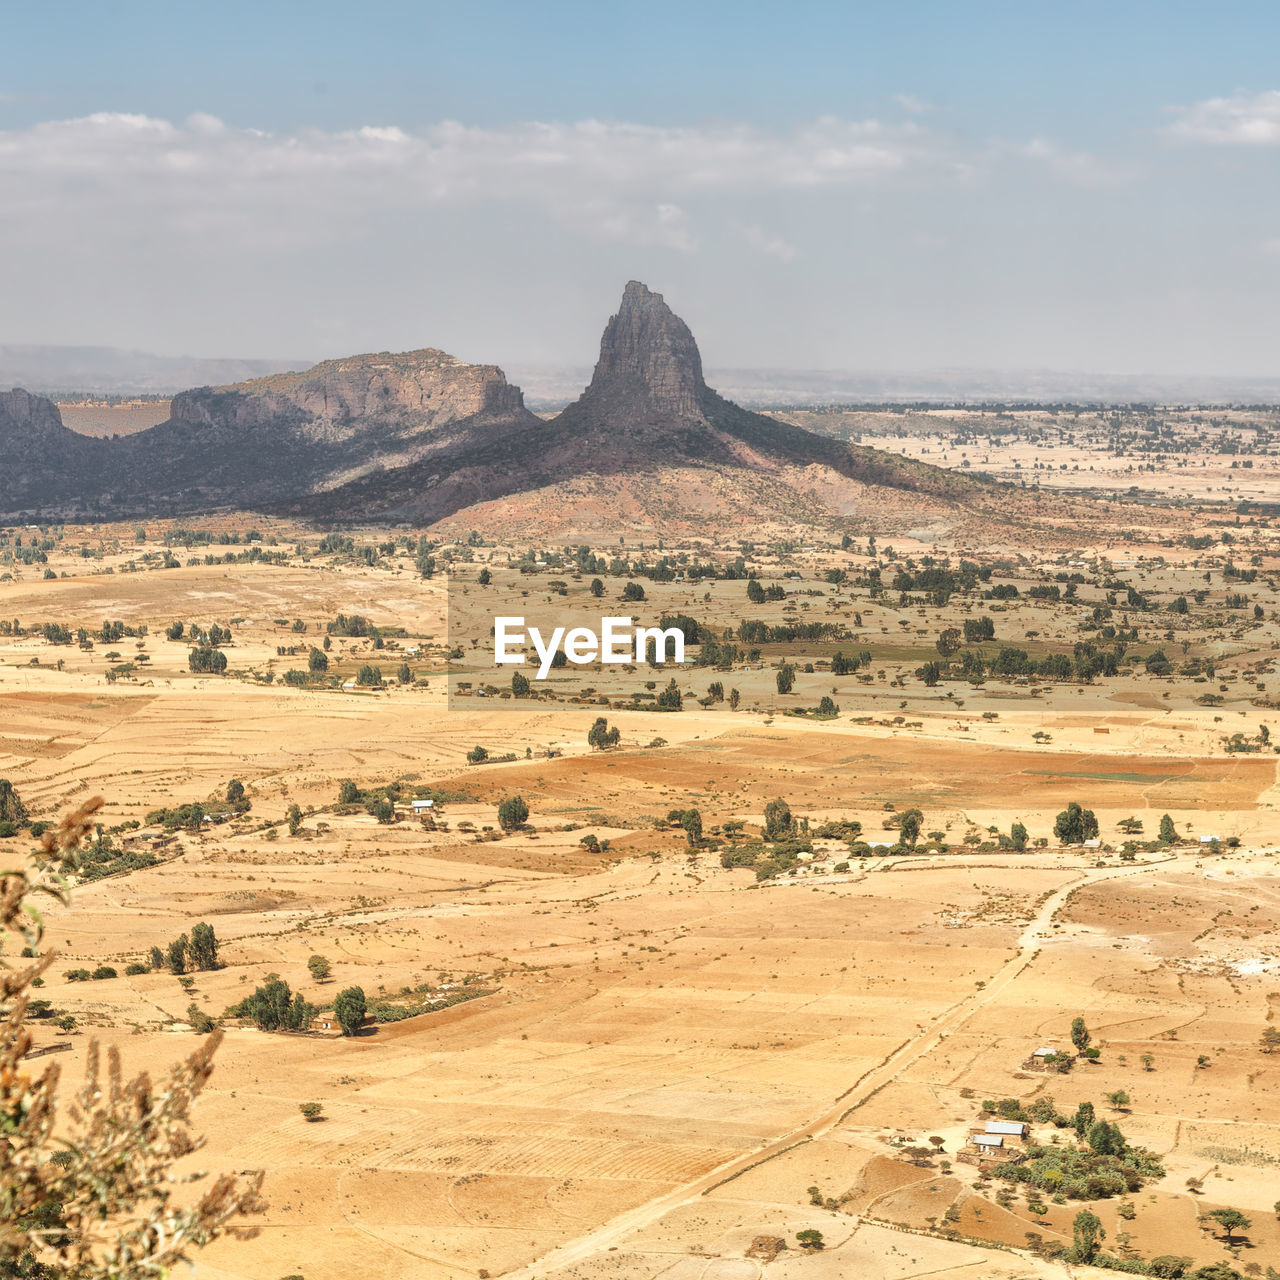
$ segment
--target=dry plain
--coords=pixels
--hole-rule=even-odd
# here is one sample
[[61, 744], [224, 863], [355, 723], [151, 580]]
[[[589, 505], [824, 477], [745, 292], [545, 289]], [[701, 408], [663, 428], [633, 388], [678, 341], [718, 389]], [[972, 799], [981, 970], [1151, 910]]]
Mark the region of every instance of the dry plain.
[[[628, 552], [679, 566], [742, 556], [779, 598], [752, 606], [743, 577], [604, 575], [607, 602], [639, 580], [655, 613], [685, 613], [724, 627], [823, 621], [832, 631], [680, 672], [681, 712], [636, 703], [598, 669], [558, 671], [539, 699], [450, 695], [446, 581], [477, 584], [482, 567], [524, 563], [528, 590], [588, 590], [573, 553], [505, 545], [496, 531], [437, 540], [435, 577], [415, 571], [415, 534], [352, 530], [353, 546], [326, 550], [317, 531], [253, 517], [123, 526], [6, 532], [0, 664], [0, 771], [41, 819], [99, 792], [114, 849], [156, 852], [157, 863], [82, 883], [49, 930], [60, 956], [43, 994], [76, 1029], [39, 1031], [74, 1080], [91, 1036], [119, 1046], [127, 1067], [158, 1069], [193, 1045], [191, 1005], [229, 1027], [199, 1112], [207, 1168], [266, 1168], [268, 1206], [252, 1239], [219, 1241], [197, 1264], [206, 1277], [327, 1280], [361, 1269], [383, 1277], [538, 1277], [1056, 1276], [1082, 1204], [1097, 1213], [1117, 1254], [1280, 1267], [1280, 1060], [1258, 1046], [1280, 1003], [1277, 758], [1265, 727], [1280, 699], [1277, 548], [1266, 525], [1215, 509], [1143, 520], [1075, 547], [1054, 539], [994, 555], [935, 536], [797, 536], [767, 548], [680, 544]], [[1079, 1200], [1026, 1195], [959, 1158], [987, 1100], [1049, 1098], [1062, 1114], [1087, 1101], [1164, 1166], [1132, 1194]], [[225, 1012], [274, 973], [321, 1006], [348, 985], [412, 1018], [371, 1023], [357, 1036], [263, 1032]], [[1017, 647], [1034, 662], [1133, 630], [1116, 673], [1048, 679], [1011, 670], [959, 678], [963, 652]], [[201, 920], [215, 926], [223, 967], [190, 975], [123, 971]], [[943, 600], [895, 577], [967, 559], [993, 572]], [[165, 826], [156, 811], [199, 802], [214, 814], [233, 777], [246, 786], [250, 809], [226, 821]], [[1024, 1068], [1038, 1046], [1067, 1051], [1077, 1015], [1102, 1053], [1059, 1075]], [[192, 673], [190, 627], [229, 627], [226, 674]], [[759, 836], [766, 804], [781, 796], [804, 823], [785, 858]], [[1054, 818], [1074, 800], [1097, 814], [1098, 843], [1063, 845]], [[365, 790], [399, 785], [394, 821], [338, 799], [344, 778]], [[990, 617], [994, 638], [939, 652], [941, 633]], [[519, 793], [529, 805], [525, 827], [500, 830], [497, 801]], [[1253, 1223], [1229, 1242], [1207, 1214], [1238, 1207]], [[599, 713], [621, 731], [618, 746], [593, 751], [586, 734]], [[328, 634], [338, 614], [367, 617], [381, 636]], [[286, 685], [328, 635], [326, 672]], [[427, 822], [408, 812], [408, 796], [429, 788], [437, 803]], [[701, 841], [666, 817], [693, 807], [702, 817]], [[896, 825], [914, 808], [922, 834], [904, 848]], [[86, 983], [62, 975], [102, 964], [119, 975]], [[834, 652], [867, 655], [853, 673], [832, 673]], [[1033, 1124], [1043, 1141], [1074, 1142], [1074, 1130]], [[793, 692], [777, 692], [779, 664], [796, 667]], [[1018, 822], [1029, 835], [1022, 851], [1001, 840]], [[318, 953], [333, 971], [317, 983], [306, 962]], [[822, 1231], [822, 1251], [799, 1247], [805, 1229]], [[377, 686], [354, 684], [366, 664], [381, 669]], [[1168, 813], [1178, 842], [1154, 838]], [[16, 538], [46, 557], [24, 564]]]

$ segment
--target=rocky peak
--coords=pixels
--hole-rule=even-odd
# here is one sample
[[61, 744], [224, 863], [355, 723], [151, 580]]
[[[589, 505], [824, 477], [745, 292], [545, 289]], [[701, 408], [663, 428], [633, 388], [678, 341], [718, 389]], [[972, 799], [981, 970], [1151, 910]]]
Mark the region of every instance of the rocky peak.
[[669, 309], [661, 294], [655, 293], [636, 280], [627, 283], [618, 313], [610, 319], [603, 334], [599, 359], [584, 401], [600, 397], [648, 400], [648, 407], [679, 417], [698, 416], [708, 392], [703, 379], [701, 360], [695, 340], [687, 325]]
[[20, 388], [14, 388], [8, 392], [0, 392], [0, 421], [14, 428], [31, 429], [38, 431], [59, 431], [63, 429], [60, 413], [56, 405], [46, 397], [34, 395]]

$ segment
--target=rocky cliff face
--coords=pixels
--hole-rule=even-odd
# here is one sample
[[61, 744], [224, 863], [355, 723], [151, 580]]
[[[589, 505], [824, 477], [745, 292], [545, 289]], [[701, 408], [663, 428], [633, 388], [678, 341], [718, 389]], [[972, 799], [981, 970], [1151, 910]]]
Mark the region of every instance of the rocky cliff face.
[[90, 440], [64, 428], [53, 404], [19, 391], [0, 396], [0, 459], [8, 485], [0, 491], [0, 513], [179, 514], [217, 507], [267, 508], [332, 519], [404, 518], [430, 523], [480, 503], [556, 489], [571, 506], [570, 485], [584, 478], [612, 485], [659, 523], [669, 515], [657, 472], [691, 481], [706, 493], [759, 494], [762, 477], [779, 493], [822, 488], [839, 511], [855, 507], [860, 485], [916, 492], [949, 501], [973, 491], [975, 482], [868, 448], [850, 446], [744, 410], [707, 388], [694, 335], [658, 294], [632, 280], [606, 327], [593, 377], [581, 399], [547, 423], [526, 411], [521, 394], [495, 366], [467, 365], [438, 350], [357, 356], [323, 363], [309, 370], [183, 393], [174, 399], [169, 422], [120, 440]]
[[708, 395], [697, 345], [687, 325], [669, 309], [661, 294], [651, 292], [644, 284], [632, 280], [625, 288], [618, 313], [609, 320], [602, 337], [599, 361], [583, 399], [607, 406], [610, 413], [658, 414], [679, 418], [700, 416]]
[[534, 427], [539, 421], [525, 409], [520, 389], [509, 384], [498, 367], [466, 364], [441, 351], [430, 349], [406, 353], [362, 355], [322, 363], [303, 373], [279, 374], [225, 387], [196, 389], [174, 397], [170, 421], [117, 443], [111, 474], [114, 500], [139, 506], [158, 496], [179, 505], [262, 505], [287, 501], [341, 486], [371, 472], [402, 468], [425, 458], [467, 429], [498, 434]]
[[33, 511], [75, 499], [81, 494], [96, 494], [108, 442], [85, 437], [63, 425], [57, 406], [50, 400], [17, 388], [0, 394], [0, 473], [3, 477], [3, 508], [14, 511]]
[[377, 353], [324, 362], [303, 373], [275, 375], [227, 387], [196, 389], [174, 397], [171, 419], [192, 424], [254, 426], [283, 421], [305, 423], [317, 439], [366, 429], [377, 423], [393, 425], [403, 432], [423, 432], [464, 419], [480, 416], [519, 417], [525, 413], [520, 389], [509, 385], [498, 367], [466, 364], [440, 350], [427, 349], [405, 353]]
[[[618, 312], [607, 323], [592, 380], [582, 396], [554, 419], [515, 433], [460, 432], [422, 460], [408, 466], [359, 477], [337, 490], [288, 505], [296, 513], [335, 517], [342, 512], [380, 513], [431, 522], [476, 504], [560, 486], [581, 477], [615, 478], [649, 506], [655, 491], [648, 481], [661, 470], [717, 475], [721, 491], [756, 476], [776, 477], [811, 468], [817, 481], [852, 494], [860, 483], [950, 496], [970, 484], [945, 472], [890, 455], [821, 437], [797, 427], [741, 409], [706, 386], [698, 347], [687, 325], [671, 311], [661, 296], [635, 280], [626, 286]], [[666, 512], [654, 509], [653, 518], [660, 521]]]

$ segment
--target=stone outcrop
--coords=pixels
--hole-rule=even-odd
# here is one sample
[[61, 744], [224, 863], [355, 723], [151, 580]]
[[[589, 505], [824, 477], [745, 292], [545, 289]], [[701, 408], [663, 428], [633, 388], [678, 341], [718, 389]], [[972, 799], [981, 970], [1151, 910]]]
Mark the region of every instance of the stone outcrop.
[[131, 515], [192, 513], [220, 506], [268, 509], [335, 520], [391, 518], [431, 523], [472, 506], [590, 478], [629, 487], [630, 503], [660, 521], [667, 513], [651, 482], [658, 471], [680, 472], [707, 493], [762, 492], [757, 482], [824, 489], [841, 512], [855, 507], [860, 485], [914, 491], [949, 501], [974, 491], [975, 481], [878, 451], [837, 441], [738, 407], [706, 386], [698, 347], [688, 327], [657, 294], [632, 280], [605, 329], [592, 381], [577, 402], [546, 423], [526, 410], [521, 392], [494, 366], [466, 364], [439, 350], [370, 354], [325, 362], [302, 373], [277, 374], [227, 386], [197, 388], [174, 397], [168, 422], [122, 439], [92, 440], [64, 428], [53, 403], [15, 391], [0, 397], [0, 463], [8, 463], [4, 513]]
[[689, 328], [655, 292], [633, 280], [625, 288], [619, 310], [606, 324], [592, 380], [580, 398], [555, 418], [514, 435], [463, 433], [414, 465], [359, 478], [337, 490], [288, 505], [294, 513], [331, 517], [358, 512], [431, 522], [477, 504], [550, 487], [581, 477], [650, 477], [665, 468], [693, 469], [722, 476], [767, 475], [816, 467], [839, 489], [847, 481], [951, 496], [974, 487], [965, 478], [872, 449], [846, 444], [738, 407], [705, 385], [699, 349]]
[[57, 406], [50, 400], [18, 388], [0, 394], [0, 475], [4, 476], [1, 492], [4, 510], [22, 512], [65, 503], [77, 503], [83, 495], [95, 494], [107, 452], [107, 442], [81, 435], [64, 426]]
[[700, 353], [689, 327], [669, 309], [661, 294], [651, 292], [644, 284], [632, 280], [625, 288], [618, 313], [609, 320], [602, 338], [599, 360], [584, 398], [609, 404], [612, 410], [639, 414], [655, 412], [678, 418], [695, 417], [701, 413], [709, 391], [704, 382]]
[[284, 421], [305, 424], [309, 433], [317, 438], [334, 438], [379, 424], [393, 425], [403, 434], [418, 434], [471, 417], [516, 418], [526, 414], [519, 389], [510, 385], [496, 366], [468, 365], [441, 351], [428, 349], [404, 353], [376, 353], [323, 362], [302, 373], [278, 374], [231, 386], [187, 391], [172, 400], [171, 419], [196, 425], [253, 427]]

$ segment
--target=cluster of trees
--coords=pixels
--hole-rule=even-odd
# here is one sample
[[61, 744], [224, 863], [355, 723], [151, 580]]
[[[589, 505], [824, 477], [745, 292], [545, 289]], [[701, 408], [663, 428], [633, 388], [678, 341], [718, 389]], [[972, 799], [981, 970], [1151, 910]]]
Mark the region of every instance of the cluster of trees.
[[317, 1006], [306, 1001], [300, 992], [292, 992], [288, 983], [277, 975], [271, 973], [263, 985], [228, 1010], [231, 1016], [251, 1019], [260, 1030], [267, 1031], [287, 1030], [306, 1031], [319, 1011]]
[[1060, 1194], [1069, 1199], [1099, 1199], [1138, 1191], [1147, 1181], [1164, 1176], [1164, 1169], [1157, 1157], [1147, 1150], [1129, 1146], [1117, 1125], [1093, 1119], [1093, 1105], [1083, 1102], [1074, 1117], [1052, 1116], [1048, 1120], [1062, 1128], [1074, 1127], [1082, 1145], [1033, 1145], [1028, 1148], [1028, 1160], [1018, 1164], [998, 1165], [991, 1169], [992, 1176], [1008, 1182], [1027, 1184], [1049, 1194]]
[[165, 967], [175, 975], [181, 975], [189, 971], [207, 971], [219, 968], [218, 943], [212, 925], [202, 922], [192, 926], [190, 934], [184, 933], [169, 943], [166, 948], [152, 947], [150, 953], [151, 966], [154, 971]]
[[672, 809], [667, 815], [667, 822], [672, 825], [678, 825], [684, 829], [688, 846], [690, 849], [700, 847], [703, 839], [703, 823], [700, 811], [694, 808], [688, 809]]
[[1096, 816], [1092, 810], [1083, 809], [1077, 802], [1073, 801], [1068, 804], [1067, 809], [1059, 813], [1055, 819], [1054, 834], [1063, 844], [1080, 844], [1089, 839], [1098, 838], [1099, 826]]
[[786, 593], [784, 588], [778, 584], [771, 584], [767, 587], [763, 586], [759, 580], [753, 577], [747, 582], [747, 599], [754, 604], [763, 603], [767, 601], [781, 601], [785, 599]]
[[[936, 663], [927, 663], [916, 672], [927, 684], [934, 685], [942, 675], [953, 673], [966, 680], [979, 680], [988, 677], [1036, 677], [1047, 680], [1088, 682], [1097, 677], [1111, 677], [1119, 674], [1126, 646], [1119, 642], [1112, 648], [1099, 648], [1093, 641], [1079, 641], [1074, 645], [1072, 654], [1049, 654], [1038, 660], [1031, 658], [1026, 650], [1013, 646], [1001, 646], [993, 657], [981, 650], [966, 649], [961, 655], [958, 671], [950, 661], [944, 669]], [[935, 645], [943, 656], [949, 658], [957, 649], [955, 629], [949, 629], [941, 634]], [[966, 628], [974, 620], [966, 620]]]
[[226, 655], [219, 649], [201, 645], [191, 649], [188, 656], [189, 669], [194, 673], [201, 674], [221, 674], [225, 672], [228, 664]]
[[853, 674], [862, 667], [871, 665], [871, 653], [865, 650], [854, 656], [847, 656], [841, 651], [837, 650], [834, 654], [831, 661], [831, 674], [838, 676]]
[[658, 710], [679, 712], [683, 710], [683, 696], [673, 676], [665, 688], [657, 694], [654, 705]]
[[502, 830], [509, 832], [520, 829], [528, 820], [530, 811], [526, 801], [519, 795], [505, 798], [499, 802], [497, 809], [498, 822]]
[[587, 740], [590, 747], [596, 750], [601, 750], [617, 746], [620, 740], [620, 730], [615, 726], [611, 728], [606, 717], [597, 717], [588, 733]]
[[325, 626], [329, 636], [360, 638], [370, 638], [373, 648], [380, 649], [384, 647], [382, 635], [378, 628], [362, 615], [356, 614], [351, 615], [340, 614]]

